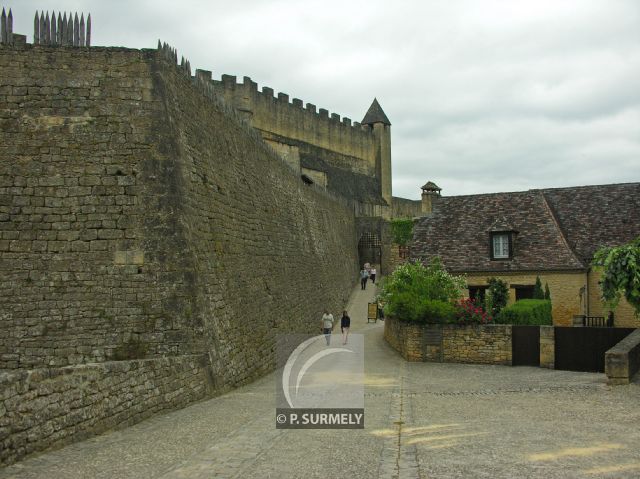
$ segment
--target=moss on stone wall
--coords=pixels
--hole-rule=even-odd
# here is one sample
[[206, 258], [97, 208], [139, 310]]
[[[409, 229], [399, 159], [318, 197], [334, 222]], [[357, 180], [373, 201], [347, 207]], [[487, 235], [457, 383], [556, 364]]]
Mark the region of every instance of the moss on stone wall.
[[0, 368], [15, 369], [105, 361], [109, 359], [209, 353], [218, 384], [241, 384], [272, 368], [274, 338], [278, 333], [314, 331], [323, 308], [338, 313], [345, 304], [357, 271], [357, 247], [353, 212], [339, 201], [308, 187], [250, 128], [194, 87], [190, 78], [151, 51], [116, 48], [64, 49], [28, 46], [0, 49], [0, 124], [3, 130], [0, 171], [0, 300], [5, 307], [0, 313]]

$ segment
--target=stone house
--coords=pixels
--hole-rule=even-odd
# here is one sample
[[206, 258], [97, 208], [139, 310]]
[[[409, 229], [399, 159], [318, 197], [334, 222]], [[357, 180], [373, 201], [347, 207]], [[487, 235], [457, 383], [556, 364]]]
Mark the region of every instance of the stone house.
[[[443, 197], [435, 184], [429, 182], [423, 187], [422, 204], [423, 216], [416, 221], [410, 253], [411, 258], [427, 262], [437, 255], [449, 271], [466, 275], [470, 296], [483, 295], [489, 277], [501, 278], [509, 284], [509, 303], [531, 296], [537, 275], [545, 286], [547, 282], [551, 294], [554, 324], [571, 326], [575, 315], [608, 316], [608, 311], [600, 301], [599, 272], [590, 266], [595, 251], [602, 246], [618, 246], [640, 236], [640, 183], [633, 183], [533, 190], [516, 192]], [[639, 327], [640, 323], [629, 304], [623, 300], [614, 312], [616, 327]]]

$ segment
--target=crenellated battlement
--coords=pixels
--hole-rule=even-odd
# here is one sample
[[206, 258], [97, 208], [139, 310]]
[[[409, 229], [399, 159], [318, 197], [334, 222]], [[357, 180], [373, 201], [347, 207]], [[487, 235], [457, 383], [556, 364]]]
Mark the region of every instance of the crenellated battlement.
[[245, 75], [240, 83], [235, 75], [222, 74], [220, 80], [213, 80], [214, 85], [218, 93], [222, 94], [225, 98], [230, 99], [243, 98], [253, 100], [260, 102], [272, 103], [277, 107], [290, 108], [304, 111], [314, 119], [318, 121], [325, 120], [342, 125], [347, 128], [352, 128], [358, 131], [364, 131], [370, 134], [371, 128], [367, 125], [362, 125], [358, 122], [353, 122], [349, 117], [343, 117], [337, 113], [331, 112], [327, 109], [319, 108], [314, 103], [306, 103], [301, 99], [293, 97], [292, 100], [289, 94], [282, 92], [275, 93], [273, 88], [266, 86], [259, 89], [258, 84], [249, 77]]
[[158, 50], [164, 59], [174, 64], [188, 76], [212, 99], [221, 100], [225, 107], [231, 108], [237, 117], [263, 133], [263, 138], [269, 142], [269, 136], [274, 135], [278, 137], [280, 142], [284, 138], [307, 143], [349, 156], [354, 164], [355, 170], [362, 174], [375, 175], [375, 147], [376, 137], [371, 126], [358, 123], [323, 108], [318, 108], [312, 103], [304, 103], [302, 99], [296, 98], [290, 99], [289, 94], [281, 92], [275, 93], [274, 89], [266, 86], [259, 90], [257, 82], [245, 75], [240, 83], [235, 75], [222, 74], [219, 80], [214, 79], [211, 70], [196, 69], [192, 78], [190, 61], [183, 57], [179, 63], [177, 51], [166, 43], [158, 42]]
[[[305, 108], [302, 100], [294, 97], [290, 102], [288, 94], [279, 92], [276, 98], [273, 88], [265, 87], [259, 92], [257, 83], [245, 76], [241, 84], [234, 75], [222, 75], [220, 80], [214, 80], [210, 70], [196, 69], [192, 77], [190, 61], [183, 57], [178, 63], [178, 51], [166, 43], [158, 41], [157, 52], [159, 58], [188, 78], [197, 89], [272, 154], [284, 161], [295, 173], [314, 176], [322, 181], [314, 185], [350, 201], [380, 203], [380, 187], [376, 185], [379, 172], [379, 137], [371, 126], [352, 123], [350, 119], [331, 114], [325, 109], [316, 109], [315, 105], [307, 103]], [[365, 185], [357, 178], [369, 177]], [[344, 188], [345, 183], [349, 185], [348, 190]]]

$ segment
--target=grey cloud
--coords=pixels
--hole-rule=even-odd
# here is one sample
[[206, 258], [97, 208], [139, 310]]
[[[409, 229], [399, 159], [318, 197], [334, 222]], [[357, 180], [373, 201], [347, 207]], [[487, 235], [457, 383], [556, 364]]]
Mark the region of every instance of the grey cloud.
[[34, 9], [91, 10], [96, 44], [154, 47], [158, 37], [174, 46], [196, 67], [211, 70], [217, 78], [223, 73], [250, 76], [262, 86], [269, 86], [359, 122], [375, 95], [392, 122], [394, 195], [418, 198], [420, 184], [432, 179], [449, 195], [556, 186], [631, 181], [640, 181], [640, 39], [636, 30], [640, 22], [640, 3], [634, 0], [607, 2], [599, 0], [483, 0], [429, 1], [409, 0], [401, 2], [313, 0], [304, 2], [259, 0], [231, 2], [209, 1], [70, 1], [37, 2], [25, 0], [13, 5], [19, 31], [30, 34]]

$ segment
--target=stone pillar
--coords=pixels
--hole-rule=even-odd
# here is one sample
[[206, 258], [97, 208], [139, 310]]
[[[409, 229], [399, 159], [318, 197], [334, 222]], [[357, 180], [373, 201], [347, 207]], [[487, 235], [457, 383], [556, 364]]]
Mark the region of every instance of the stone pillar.
[[555, 330], [554, 326], [540, 326], [540, 367], [554, 369], [555, 363]]

